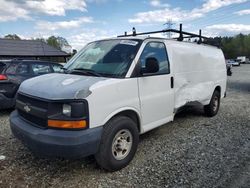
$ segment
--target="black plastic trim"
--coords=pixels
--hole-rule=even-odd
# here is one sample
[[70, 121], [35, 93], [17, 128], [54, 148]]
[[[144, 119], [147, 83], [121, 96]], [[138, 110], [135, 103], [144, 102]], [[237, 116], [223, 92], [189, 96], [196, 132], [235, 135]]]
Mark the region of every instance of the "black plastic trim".
[[98, 151], [99, 146], [103, 129], [103, 126], [98, 127], [80, 131], [62, 130], [55, 130], [41, 129], [34, 126], [30, 126], [30, 124], [22, 119], [16, 111], [13, 111], [10, 116], [10, 125], [12, 132], [16, 138], [20, 139], [27, 147], [39, 157], [61, 157], [69, 159], [80, 158], [94, 154]]
[[171, 84], [171, 87], [173, 90], [174, 86], [174, 77], [173, 76], [169, 79], [172, 79], [170, 80]]

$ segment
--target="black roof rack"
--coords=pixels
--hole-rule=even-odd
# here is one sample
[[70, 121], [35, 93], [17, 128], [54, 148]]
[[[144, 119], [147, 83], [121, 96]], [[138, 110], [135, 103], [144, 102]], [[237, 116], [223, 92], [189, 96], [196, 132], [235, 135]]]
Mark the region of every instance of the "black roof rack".
[[186, 38], [198, 38], [200, 39], [196, 42], [199, 44], [201, 44], [203, 42], [202, 39], [208, 40], [210, 38], [203, 36], [202, 37], [202, 32], [203, 31], [199, 30], [199, 34], [192, 33], [186, 32], [182, 30], [182, 24], [180, 24], [180, 28], [179, 30], [173, 29], [167, 29], [156, 31], [146, 32], [140, 33], [136, 33], [136, 30], [133, 26], [132, 33], [133, 34], [127, 34], [127, 32], [126, 31], [124, 35], [120, 35], [116, 37], [128, 37], [133, 36], [146, 35], [160, 33], [164, 33], [169, 32], [178, 33], [179, 35], [180, 36], [176, 38], [172, 38], [175, 39], [179, 41], [183, 41], [185, 37]]

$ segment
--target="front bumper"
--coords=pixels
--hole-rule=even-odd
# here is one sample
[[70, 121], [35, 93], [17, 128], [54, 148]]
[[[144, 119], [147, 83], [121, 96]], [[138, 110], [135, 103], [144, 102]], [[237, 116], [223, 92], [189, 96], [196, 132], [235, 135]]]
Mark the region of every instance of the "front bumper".
[[15, 103], [15, 98], [9, 98], [7, 97], [1, 93], [0, 94], [0, 109], [5, 109], [14, 107]]
[[24, 120], [20, 117], [17, 111], [13, 111], [10, 116], [10, 124], [12, 132], [14, 136], [21, 140], [32, 152], [38, 156], [45, 157], [60, 157], [69, 159], [76, 158], [80, 158], [94, 154], [98, 151], [102, 133], [102, 127], [95, 128], [84, 130], [69, 131], [67, 130], [43, 129], [34, 126], [30, 124]]

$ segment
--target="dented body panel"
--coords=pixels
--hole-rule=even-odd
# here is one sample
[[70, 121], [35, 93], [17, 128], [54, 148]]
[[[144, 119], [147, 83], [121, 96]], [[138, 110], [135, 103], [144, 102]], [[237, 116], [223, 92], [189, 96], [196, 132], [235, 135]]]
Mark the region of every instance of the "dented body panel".
[[221, 86], [221, 97], [223, 97], [226, 90], [226, 82], [227, 78], [226, 74], [225, 61], [223, 53], [221, 50], [215, 47], [183, 42], [167, 41], [166, 44], [168, 46], [170, 57], [170, 61], [173, 65], [174, 72], [175, 88], [175, 109], [177, 109], [188, 103], [193, 102], [198, 102], [204, 105], [208, 104], [214, 91], [217, 86]]

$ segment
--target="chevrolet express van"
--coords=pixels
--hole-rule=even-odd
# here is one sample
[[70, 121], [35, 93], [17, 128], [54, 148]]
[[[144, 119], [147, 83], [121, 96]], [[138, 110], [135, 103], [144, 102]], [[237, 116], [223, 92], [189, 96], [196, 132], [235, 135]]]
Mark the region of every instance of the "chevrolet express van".
[[224, 56], [221, 50], [216, 47], [188, 42], [183, 42], [161, 38], [132, 36], [109, 39], [91, 42], [74, 56], [64, 67], [65, 73], [55, 73], [33, 78], [22, 83], [19, 89], [16, 102], [16, 110], [10, 115], [10, 124], [13, 134], [18, 138], [32, 151], [39, 156], [71, 158], [80, 158], [90, 155], [94, 155], [99, 165], [105, 169], [111, 171], [119, 170], [129, 164], [136, 152], [139, 139], [139, 135], [172, 121], [178, 109], [193, 102], [204, 105], [204, 113], [210, 117], [216, 115], [219, 109], [220, 101], [224, 96], [226, 91], [226, 69]]

